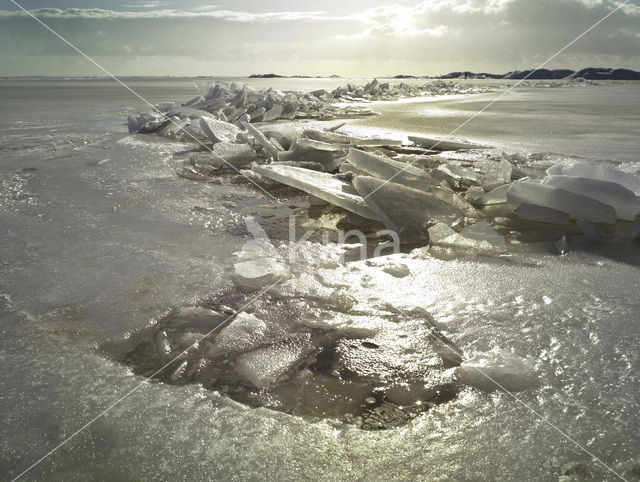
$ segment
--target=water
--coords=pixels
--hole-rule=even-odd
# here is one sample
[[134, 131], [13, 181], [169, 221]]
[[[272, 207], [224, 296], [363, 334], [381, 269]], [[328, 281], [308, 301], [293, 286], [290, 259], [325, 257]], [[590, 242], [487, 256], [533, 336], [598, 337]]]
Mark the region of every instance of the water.
[[[561, 258], [543, 248], [526, 256], [526, 263], [496, 262], [480, 258], [404, 259], [413, 276], [399, 280], [361, 263], [355, 268], [321, 269], [302, 258], [292, 269], [302, 278], [313, 269], [345, 288], [368, 314], [361, 323], [374, 323], [382, 303], [427, 308], [469, 357], [499, 347], [534, 360], [540, 385], [515, 396], [465, 389], [458, 398], [414, 419], [405, 427], [373, 433], [329, 421], [314, 421], [262, 408], [250, 409], [200, 387], [147, 382], [27, 475], [26, 480], [106, 480], [299, 479], [556, 480], [570, 467], [580, 463], [598, 480], [615, 480], [615, 476], [558, 432], [557, 428], [628, 480], [638, 479], [639, 421], [638, 292], [640, 281], [637, 248], [627, 244], [596, 252], [578, 251]], [[145, 110], [141, 102], [112, 82], [100, 80], [46, 80], [0, 81], [0, 238], [0, 354], [2, 361], [0, 474], [10, 480], [143, 381], [101, 348], [151, 325], [173, 307], [198, 303], [234, 289], [230, 279], [232, 254], [248, 240], [242, 217], [261, 210], [268, 201], [254, 190], [229, 183], [199, 184], [174, 176], [190, 146], [150, 136], [128, 136], [124, 122], [128, 112]], [[631, 172], [639, 170], [637, 142], [640, 85], [632, 84], [524, 89], [508, 94], [457, 134], [511, 152], [557, 153], [534, 158], [539, 165], [574, 155], [614, 163]], [[375, 105], [381, 116], [351, 122], [345, 129], [446, 134], [497, 94]], [[137, 79], [129, 84], [152, 102], [189, 99], [197, 94], [191, 80]], [[255, 85], [310, 90], [344, 84], [345, 80], [259, 79]], [[311, 278], [301, 291], [318, 289]]]

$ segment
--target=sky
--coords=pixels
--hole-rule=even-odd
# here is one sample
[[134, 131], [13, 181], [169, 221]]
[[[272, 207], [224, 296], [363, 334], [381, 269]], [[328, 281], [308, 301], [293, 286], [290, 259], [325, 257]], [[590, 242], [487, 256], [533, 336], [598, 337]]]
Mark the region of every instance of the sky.
[[[54, 30], [116, 75], [243, 76], [255, 73], [275, 73], [283, 75], [304, 75], [366, 77], [403, 74], [434, 75], [463, 70], [498, 73], [537, 67], [621, 4], [624, 0], [428, 0], [424, 1], [336, 0], [218, 0], [119, 0], [77, 1], [15, 0]], [[104, 76], [102, 72], [49, 32], [8, 0], [0, 0], [0, 76], [42, 75], [59, 76]], [[640, 0], [632, 0], [550, 62], [546, 68], [623, 67], [640, 70]]]

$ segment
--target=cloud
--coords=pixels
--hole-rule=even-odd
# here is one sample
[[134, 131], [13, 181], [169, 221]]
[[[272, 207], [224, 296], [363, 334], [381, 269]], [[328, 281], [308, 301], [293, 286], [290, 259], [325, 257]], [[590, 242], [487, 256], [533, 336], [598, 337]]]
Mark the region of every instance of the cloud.
[[[125, 19], [131, 20], [142, 19], [219, 19], [232, 22], [253, 23], [268, 23], [302, 21], [308, 20], [325, 21], [338, 21], [339, 17], [327, 16], [324, 12], [314, 11], [294, 11], [255, 13], [227, 10], [220, 10], [211, 5], [190, 10], [160, 9], [145, 11], [120, 11], [95, 8], [71, 8], [67, 9], [45, 8], [30, 10], [31, 14], [41, 19], [87, 19], [92, 20]], [[21, 11], [14, 11], [0, 10], [0, 17], [7, 18], [30, 18], [28, 13]], [[147, 4], [142, 4], [138, 7], [147, 8], [152, 8], [160, 3], [154, 2]]]
[[[613, 0], [431, 0], [412, 4], [387, 4], [352, 12], [329, 0], [321, 4], [323, 11], [298, 9], [302, 2], [287, 2], [283, 11], [244, 11], [234, 2], [235, 9], [222, 9], [215, 5], [201, 6], [188, 10], [166, 8], [167, 2], [139, 1], [128, 10], [42, 8], [32, 12], [88, 54], [110, 65], [115, 72], [126, 75], [162, 74], [237, 75], [265, 71], [286, 74], [308, 74], [375, 75], [405, 73], [434, 74], [457, 70], [503, 71], [535, 67], [616, 8], [621, 3]], [[66, 68], [82, 69], [82, 63], [71, 62], [74, 52], [22, 12], [0, 10], [0, 43], [13, 46], [1, 54], [0, 75], [31, 74], [35, 73], [68, 75]], [[548, 67], [622, 66], [640, 69], [640, 6], [630, 2], [570, 47]], [[86, 74], [97, 74], [86, 64]]]

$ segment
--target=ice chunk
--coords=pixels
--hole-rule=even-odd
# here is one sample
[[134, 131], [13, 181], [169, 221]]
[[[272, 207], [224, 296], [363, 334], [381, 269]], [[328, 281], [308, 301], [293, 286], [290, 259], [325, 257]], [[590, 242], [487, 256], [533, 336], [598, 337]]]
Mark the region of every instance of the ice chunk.
[[[478, 203], [478, 201], [486, 192], [479, 186], [470, 186], [467, 190], [464, 196], [467, 201], [474, 203]], [[505, 198], [506, 203], [506, 197]]]
[[558, 210], [530, 204], [523, 203], [516, 209], [515, 213], [518, 218], [528, 221], [539, 222], [563, 225], [569, 224], [570, 220], [569, 214]]
[[232, 253], [238, 257], [238, 261], [234, 263], [235, 277], [239, 283], [250, 288], [266, 287], [277, 282], [289, 279], [291, 274], [288, 268], [281, 258], [262, 227], [253, 218], [249, 217], [245, 219], [248, 231], [252, 234], [253, 239], [245, 243], [241, 251]]
[[443, 139], [430, 138], [419, 136], [408, 136], [409, 140], [428, 149], [443, 151], [471, 149], [484, 149], [487, 147], [464, 142], [450, 141]]
[[176, 117], [172, 117], [169, 122], [162, 127], [158, 133], [161, 135], [166, 136], [170, 138], [176, 138], [182, 131], [190, 126], [191, 122], [190, 118], [179, 119]]
[[278, 161], [307, 161], [319, 163], [323, 165], [325, 171], [334, 171], [338, 169], [347, 153], [346, 149], [342, 147], [338, 147], [328, 143], [302, 138], [297, 138], [292, 143], [289, 150], [278, 153]]
[[244, 312], [240, 312], [230, 324], [219, 332], [215, 339], [213, 346], [208, 350], [208, 356], [211, 358], [224, 355], [235, 352], [246, 351], [255, 348], [266, 342], [267, 326], [265, 322], [257, 318], [255, 315]]
[[212, 150], [213, 154], [211, 160], [203, 161], [217, 167], [228, 167], [230, 165], [237, 168], [245, 166], [256, 160], [256, 152], [249, 146], [245, 144], [234, 144], [225, 142], [215, 143]]
[[474, 171], [454, 164], [444, 164], [437, 167], [431, 171], [431, 177], [438, 182], [445, 181], [453, 188], [460, 189], [464, 189], [469, 186], [475, 184], [479, 184], [481, 176]]
[[250, 288], [258, 288], [262, 287], [267, 288], [268, 286], [277, 282], [289, 279], [291, 275], [286, 265], [279, 259], [268, 256], [263, 256], [265, 257], [246, 259], [241, 258], [240, 261], [234, 264], [236, 279], [240, 284]]
[[245, 378], [258, 388], [265, 388], [274, 384], [279, 381], [305, 361], [307, 357], [313, 353], [314, 349], [308, 334], [302, 334], [279, 343], [242, 354], [236, 359], [235, 364], [237, 371]]
[[447, 225], [443, 223], [438, 223], [428, 229], [429, 242], [433, 245], [455, 248], [485, 252], [493, 252], [494, 248], [491, 244], [484, 240], [478, 240], [467, 238], [456, 232]]
[[525, 181], [515, 181], [511, 186], [507, 194], [508, 202], [511, 207], [515, 209], [524, 203], [549, 208], [568, 213], [572, 219], [584, 218], [593, 222], [605, 224], [615, 224], [616, 214], [613, 207], [591, 198], [548, 185]]
[[304, 137], [314, 140], [336, 144], [350, 145], [352, 141], [357, 140], [353, 137], [339, 134], [329, 131], [308, 128], [303, 130]]
[[484, 206], [507, 203], [507, 193], [512, 184], [505, 184], [494, 189], [490, 191], [485, 194], [478, 197], [475, 202], [480, 205]]
[[347, 161], [355, 168], [365, 172], [372, 176], [418, 189], [426, 190], [430, 186], [434, 184], [429, 174], [425, 171], [419, 168], [409, 164], [396, 161], [377, 155], [352, 148], [350, 148], [348, 154]]
[[280, 165], [273, 165], [267, 166], [255, 164], [252, 167], [253, 172], [262, 176], [304, 191], [328, 202], [366, 218], [378, 220], [377, 216], [367, 205], [351, 184], [340, 180], [329, 174], [296, 167]]
[[274, 125], [262, 126], [261, 129], [266, 138], [275, 139], [283, 148], [288, 150], [295, 139], [302, 136], [302, 129], [289, 124], [272, 124]]
[[387, 264], [381, 269], [386, 273], [387, 273], [394, 277], [398, 278], [402, 278], [410, 275], [411, 271], [406, 264], [400, 263], [391, 262]]
[[521, 391], [537, 384], [537, 376], [535, 372], [534, 360], [529, 357], [523, 359], [506, 350], [496, 348], [486, 353], [474, 356], [455, 369], [454, 373], [459, 381], [484, 391], [505, 390], [512, 392]]
[[403, 243], [409, 243], [421, 240], [427, 239], [426, 227], [441, 221], [451, 225], [457, 225], [461, 223], [463, 217], [462, 213], [437, 197], [431, 194], [401, 185], [366, 176], [356, 176], [353, 181], [354, 187], [389, 230], [395, 232]]
[[611, 206], [615, 209], [617, 218], [626, 221], [633, 221], [640, 211], [640, 199], [630, 190], [617, 183], [590, 178], [559, 175], [552, 175], [544, 178], [543, 183], [594, 199]]
[[283, 106], [279, 104], [275, 104], [272, 108], [265, 112], [263, 116], [262, 117], [262, 121], [265, 122], [269, 122], [278, 119], [282, 113], [283, 109]]
[[467, 201], [463, 196], [459, 194], [438, 186], [433, 186], [427, 192], [444, 201], [452, 207], [460, 211], [468, 218], [478, 219], [484, 216], [470, 204]]
[[194, 119], [204, 117], [216, 120], [214, 115], [204, 110], [188, 107], [180, 106], [176, 106], [168, 111], [167, 116], [173, 116], [184, 117]]
[[510, 183], [512, 179], [513, 165], [507, 160], [503, 158], [500, 162], [491, 162], [477, 163], [483, 169], [483, 174], [479, 178], [480, 185], [487, 191], [489, 191], [499, 186]]
[[155, 113], [145, 113], [147, 114], [142, 114], [137, 117], [130, 115], [128, 117], [128, 129], [129, 133], [152, 133], [159, 129], [164, 124], [169, 120], [163, 115], [158, 115]]
[[480, 241], [485, 241], [497, 248], [505, 248], [505, 244], [504, 237], [496, 232], [489, 222], [484, 220], [477, 223], [467, 226], [461, 231], [461, 235], [469, 239]]
[[260, 130], [253, 126], [249, 123], [245, 122], [241, 122], [241, 125], [255, 138], [258, 143], [262, 145], [265, 150], [269, 155], [272, 159], [276, 160], [280, 151], [270, 142]]
[[236, 140], [237, 135], [241, 132], [239, 128], [233, 124], [226, 122], [213, 119], [206, 117], [201, 117], [199, 123], [202, 130], [213, 143], [222, 142], [232, 142]]
[[640, 197], [640, 176], [621, 171], [612, 167], [602, 164], [594, 164], [583, 162], [577, 162], [572, 164], [556, 164], [547, 170], [547, 175], [558, 175], [582, 177], [617, 183], [632, 191]]

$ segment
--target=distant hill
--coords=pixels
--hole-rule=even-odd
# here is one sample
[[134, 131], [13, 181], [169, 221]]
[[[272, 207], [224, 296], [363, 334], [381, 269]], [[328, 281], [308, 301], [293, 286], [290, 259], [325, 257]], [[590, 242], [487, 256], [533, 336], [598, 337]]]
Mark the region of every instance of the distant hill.
[[467, 72], [453, 72], [433, 78], [446, 79], [459, 79], [463, 78], [476, 79], [513, 79], [517, 80], [521, 79], [546, 80], [571, 79], [602, 80], [640, 80], [640, 72], [627, 69], [597, 68], [587, 68], [577, 71], [566, 69], [557, 69], [553, 70], [545, 69], [534, 69], [519, 71], [512, 71], [505, 74], [499, 74]]

